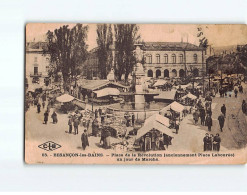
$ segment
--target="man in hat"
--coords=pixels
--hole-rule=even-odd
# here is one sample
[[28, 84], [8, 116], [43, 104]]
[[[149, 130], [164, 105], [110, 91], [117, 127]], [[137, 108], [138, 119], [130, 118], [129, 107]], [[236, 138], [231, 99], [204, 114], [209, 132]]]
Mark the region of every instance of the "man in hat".
[[225, 118], [223, 114], [220, 114], [218, 118], [219, 123], [221, 132], [223, 132], [224, 122], [225, 122]]
[[74, 121], [74, 128], [75, 134], [78, 134], [78, 127], [80, 122], [79, 121], [77, 117], [76, 117]]
[[37, 103], [37, 112], [40, 113], [40, 109], [41, 107], [40, 103]]
[[220, 147], [221, 139], [218, 133], [217, 133], [213, 140], [213, 150], [218, 151], [220, 151]]
[[89, 147], [88, 135], [87, 134], [87, 130], [85, 129], [81, 136], [82, 148], [84, 151], [88, 145]]
[[55, 110], [51, 116], [53, 120], [53, 124], [57, 123], [58, 119], [57, 121], [57, 112], [56, 114]]
[[132, 126], [134, 127], [135, 120], [135, 116], [133, 112], [132, 114]]
[[221, 111], [225, 118], [226, 116], [226, 107], [224, 103], [222, 107], [221, 106]]
[[207, 151], [209, 147], [210, 141], [209, 135], [210, 134], [206, 133], [204, 139], [203, 137], [204, 147], [204, 151]]
[[69, 133], [72, 133], [72, 125], [73, 119], [72, 121], [72, 116], [69, 116], [68, 124], [69, 126]]
[[207, 115], [206, 120], [206, 125], [208, 128], [209, 133], [211, 131], [212, 123], [212, 119], [210, 115]]
[[202, 108], [201, 106], [200, 111], [201, 125], [205, 125], [205, 110], [203, 106]]
[[47, 111], [44, 113], [44, 124], [47, 124], [48, 119], [48, 115], [49, 115]]

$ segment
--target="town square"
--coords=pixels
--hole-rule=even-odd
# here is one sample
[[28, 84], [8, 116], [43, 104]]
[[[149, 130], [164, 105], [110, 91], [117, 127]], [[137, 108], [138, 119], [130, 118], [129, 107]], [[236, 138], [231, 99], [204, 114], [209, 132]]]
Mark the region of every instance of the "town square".
[[[42, 41], [33, 39], [26, 40], [25, 116], [25, 137], [28, 147], [50, 151], [57, 149], [72, 152], [95, 152], [100, 153], [105, 151], [120, 152], [144, 152], [157, 151], [207, 153], [212, 152], [216, 153], [242, 149], [246, 147], [247, 139], [246, 122], [247, 106], [246, 100], [247, 80], [247, 45], [237, 43], [230, 47], [215, 47], [207, 32], [215, 27], [211, 25], [193, 26], [194, 37], [184, 31], [170, 41], [147, 41], [142, 37], [144, 25], [132, 24], [81, 24], [65, 25], [61, 24], [44, 33]], [[89, 32], [95, 32], [94, 40], [97, 45], [89, 50], [87, 45]], [[163, 25], [164, 29], [172, 29], [176, 31], [176, 27]], [[27, 39], [29, 31], [34, 24], [27, 24]], [[235, 28], [231, 26], [225, 28], [231, 28]]]

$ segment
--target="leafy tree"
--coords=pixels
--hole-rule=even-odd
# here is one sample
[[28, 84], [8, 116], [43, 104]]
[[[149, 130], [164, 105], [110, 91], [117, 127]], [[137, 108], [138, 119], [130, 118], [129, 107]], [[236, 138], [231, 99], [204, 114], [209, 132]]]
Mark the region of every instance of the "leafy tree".
[[125, 81], [127, 81], [128, 77], [132, 70], [135, 63], [135, 58], [133, 54], [134, 48], [134, 44], [140, 40], [140, 36], [138, 33], [139, 27], [135, 24], [116, 24], [114, 25], [115, 37], [115, 43], [116, 55], [115, 57], [116, 61], [115, 70], [115, 74], [118, 80], [120, 81], [123, 74], [125, 75]]
[[111, 62], [112, 62], [111, 48], [109, 47], [112, 45], [113, 41], [112, 30], [111, 25], [103, 24], [99, 24], [98, 23], [96, 33], [97, 31], [97, 41], [98, 47], [97, 54], [99, 62], [99, 65], [100, 75], [102, 79], [106, 79], [107, 75], [108, 70], [109, 72]]
[[48, 44], [44, 50], [44, 54], [50, 56], [51, 67], [49, 74], [54, 77], [58, 77], [61, 71], [62, 74], [64, 85], [68, 84], [69, 81], [77, 76], [79, 72], [79, 67], [85, 60], [87, 56], [87, 46], [85, 42], [87, 36], [88, 30], [88, 26], [84, 26], [81, 24], [76, 24], [71, 30], [67, 24], [59, 28], [54, 30], [54, 32], [48, 31], [46, 35], [47, 40]]

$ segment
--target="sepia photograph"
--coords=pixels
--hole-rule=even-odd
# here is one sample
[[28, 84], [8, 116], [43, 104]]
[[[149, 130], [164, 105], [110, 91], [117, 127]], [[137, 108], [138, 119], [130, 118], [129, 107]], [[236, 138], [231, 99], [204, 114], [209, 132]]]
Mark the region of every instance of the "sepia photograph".
[[25, 53], [25, 162], [29, 164], [159, 164], [245, 164], [247, 157], [247, 131], [246, 127], [247, 111], [247, 29], [246, 25], [228, 24], [220, 25], [208, 24], [109, 24], [55, 23], [26, 23]]

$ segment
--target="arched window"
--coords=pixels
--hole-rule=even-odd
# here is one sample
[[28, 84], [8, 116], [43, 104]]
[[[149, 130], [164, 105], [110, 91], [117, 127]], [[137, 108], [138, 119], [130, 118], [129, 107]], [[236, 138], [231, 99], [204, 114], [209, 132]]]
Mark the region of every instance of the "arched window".
[[161, 76], [161, 72], [158, 68], [156, 71], [156, 78], [159, 78]]
[[193, 57], [194, 63], [197, 63], [198, 57], [197, 59], [197, 54], [194, 54]]
[[151, 64], [152, 62], [152, 55], [150, 53], [148, 56], [148, 63]]
[[148, 70], [148, 77], [153, 77], [153, 71], [152, 70]]
[[174, 68], [172, 71], [172, 77], [177, 77], [177, 72]]
[[180, 69], [179, 72], [179, 77], [184, 77], [185, 75], [185, 71], [182, 69]]
[[164, 63], [167, 64], [168, 62], [168, 55], [166, 53], [164, 56]]
[[181, 54], [180, 53], [179, 58], [180, 63], [183, 63], [183, 54]]
[[160, 55], [158, 54], [156, 54], [156, 63], [158, 63], [159, 65], [160, 61]]
[[176, 55], [174, 54], [172, 54], [172, 63], [176, 63]]
[[164, 72], [164, 77], [169, 77], [169, 70], [165, 69]]

